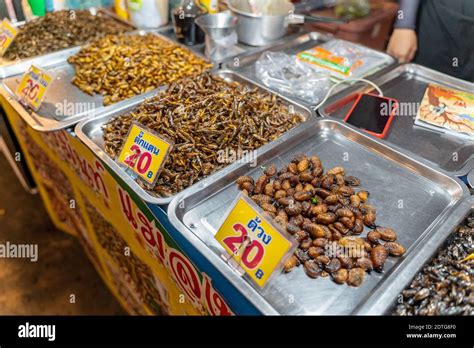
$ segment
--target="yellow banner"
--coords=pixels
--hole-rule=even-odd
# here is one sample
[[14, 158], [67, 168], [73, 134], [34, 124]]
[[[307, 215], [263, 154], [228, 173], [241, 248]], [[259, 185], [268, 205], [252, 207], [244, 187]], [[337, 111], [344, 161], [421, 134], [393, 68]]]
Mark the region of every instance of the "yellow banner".
[[130, 314], [168, 315], [199, 315], [203, 314], [222, 315], [231, 315], [231, 311], [221, 296], [213, 289], [211, 279], [204, 273], [199, 272], [189, 259], [182, 253], [174, 241], [155, 217], [144, 202], [136, 198], [132, 192], [115, 177], [95, 155], [67, 130], [44, 133], [35, 131], [25, 124], [2, 95], [2, 104], [15, 132], [49, 214], [57, 227], [77, 236], [100, 274], [111, 290]]

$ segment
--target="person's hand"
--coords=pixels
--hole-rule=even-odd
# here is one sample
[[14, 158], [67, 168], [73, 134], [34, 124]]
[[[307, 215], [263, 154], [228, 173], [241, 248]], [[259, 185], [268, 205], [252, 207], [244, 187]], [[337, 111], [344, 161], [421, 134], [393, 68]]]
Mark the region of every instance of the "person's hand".
[[394, 56], [398, 59], [400, 63], [404, 63], [412, 61], [414, 57], [417, 50], [417, 38], [415, 30], [411, 29], [397, 28], [399, 29], [394, 29], [388, 44], [387, 51], [390, 54]]

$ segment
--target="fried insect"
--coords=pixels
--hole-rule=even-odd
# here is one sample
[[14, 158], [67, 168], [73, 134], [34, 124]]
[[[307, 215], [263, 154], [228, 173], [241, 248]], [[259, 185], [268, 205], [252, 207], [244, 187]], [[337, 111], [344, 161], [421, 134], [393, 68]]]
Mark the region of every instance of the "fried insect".
[[298, 262], [299, 262], [296, 256], [294, 255], [292, 255], [285, 261], [284, 266], [284, 271], [286, 272], [290, 272], [293, 268], [297, 266]]
[[[316, 156], [309, 157], [300, 154], [293, 157], [292, 161], [279, 172], [274, 168], [265, 172], [256, 182], [262, 182], [263, 191], [255, 189], [250, 196], [261, 203], [263, 209], [277, 216], [275, 220], [284, 227], [298, 242], [299, 246], [294, 255], [298, 261], [297, 266], [303, 264], [304, 271], [311, 278], [331, 276], [336, 283], [357, 287], [361, 285], [367, 273], [373, 270], [381, 271], [388, 256], [402, 256], [406, 249], [395, 241], [397, 237], [393, 229], [375, 225], [376, 208], [368, 203], [368, 191], [361, 190], [356, 194], [353, 187], [361, 185], [360, 179], [345, 175], [345, 168], [335, 167], [324, 173], [320, 159]], [[250, 184], [249, 177], [241, 177], [238, 182], [240, 189], [245, 184]], [[295, 262], [292, 256], [284, 267], [286, 272]], [[372, 229], [362, 237], [364, 225]]]
[[462, 316], [474, 316], [474, 276], [473, 269], [474, 259], [465, 260], [474, 251], [474, 213], [471, 212], [466, 219], [451, 235], [444, 245], [413, 279], [407, 288], [399, 294], [405, 299], [395, 304], [394, 314], [408, 316], [417, 315], [444, 316], [449, 315]]
[[94, 16], [90, 11], [82, 10], [69, 11], [62, 10], [49, 13], [42, 17], [39, 17], [27, 22], [20, 28], [18, 33], [13, 41], [4, 54], [3, 59], [7, 60], [24, 59], [65, 49], [70, 47], [77, 46], [96, 40], [106, 35], [113, 34], [117, 34], [133, 30], [132, 27], [121, 23], [114, 19], [98, 11]]
[[[131, 124], [135, 121], [151, 129], [160, 135], [172, 140], [175, 144], [153, 190], [161, 196], [169, 196], [177, 193], [230, 164], [232, 158], [228, 158], [226, 154], [255, 150], [268, 142], [275, 140], [282, 134], [304, 120], [301, 114], [289, 112], [288, 107], [275, 96], [257, 89], [250, 90], [243, 85], [235, 82], [228, 82], [221, 78], [206, 73], [194, 78], [186, 78], [169, 86], [167, 90], [144, 102], [127, 114], [117, 117], [105, 125], [103, 131], [105, 150], [112, 158], [116, 157], [122, 146]], [[254, 189], [246, 188], [250, 197], [260, 189], [264, 189], [265, 185], [258, 187], [255, 183]], [[247, 177], [239, 179], [240, 189], [244, 181], [254, 183]], [[285, 182], [279, 180], [280, 189], [288, 190]], [[264, 175], [267, 179], [273, 170], [270, 165]], [[276, 120], [280, 123], [277, 126], [270, 124]]]
[[388, 242], [384, 244], [385, 249], [387, 250], [390, 255], [395, 256], [401, 256], [405, 253], [405, 249], [403, 246], [396, 242]]
[[348, 270], [344, 268], [340, 268], [333, 276], [333, 280], [338, 284], [343, 284], [347, 281], [348, 275]]
[[304, 269], [307, 275], [311, 278], [316, 278], [321, 275], [322, 270], [318, 264], [313, 260], [309, 260], [309, 261], [304, 262]]
[[388, 252], [386, 248], [382, 245], [376, 245], [371, 251], [371, 260], [375, 269], [377, 270], [381, 270], [382, 269], [386, 259], [388, 255]]
[[380, 234], [380, 238], [385, 241], [390, 242], [394, 242], [397, 238], [397, 236], [394, 230], [393, 229], [379, 226], [377, 226], [375, 230], [377, 232]]
[[364, 280], [365, 276], [366, 273], [364, 269], [357, 267], [350, 270], [348, 275], [347, 282], [348, 285], [356, 287], [360, 286]]
[[[75, 67], [75, 75], [71, 82], [86, 93], [91, 95], [100, 94], [104, 97], [104, 106], [147, 92], [185, 77], [198, 75], [210, 69], [210, 65], [187, 49], [164, 40], [153, 34], [146, 35], [109, 35], [84, 47], [76, 54], [68, 58], [68, 62]], [[180, 134], [186, 139], [185, 132]]]

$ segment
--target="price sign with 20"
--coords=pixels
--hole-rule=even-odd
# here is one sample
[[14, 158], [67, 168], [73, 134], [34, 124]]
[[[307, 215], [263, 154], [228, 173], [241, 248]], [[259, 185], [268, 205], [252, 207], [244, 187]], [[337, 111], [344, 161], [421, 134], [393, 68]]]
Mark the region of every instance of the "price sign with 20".
[[21, 99], [19, 100], [31, 107], [33, 110], [37, 111], [40, 107], [45, 95], [46, 91], [50, 86], [52, 81], [52, 77], [47, 74], [37, 67], [31, 66], [29, 70], [24, 74], [21, 81], [16, 90], [16, 95]]
[[215, 236], [215, 239], [223, 246], [226, 251], [233, 259], [249, 276], [258, 286], [263, 287], [268, 281], [271, 275], [281, 269], [284, 261], [296, 248], [296, 241], [268, 218], [266, 214], [250, 199], [246, 195], [240, 194], [232, 206], [231, 210]]
[[16, 28], [12, 26], [8, 19], [5, 19], [1, 22], [0, 27], [0, 56], [2, 56], [11, 44], [19, 31]]
[[128, 135], [117, 160], [119, 164], [131, 170], [149, 187], [153, 187], [173, 145], [172, 142], [168, 141], [154, 133], [153, 131], [134, 122], [131, 127]]

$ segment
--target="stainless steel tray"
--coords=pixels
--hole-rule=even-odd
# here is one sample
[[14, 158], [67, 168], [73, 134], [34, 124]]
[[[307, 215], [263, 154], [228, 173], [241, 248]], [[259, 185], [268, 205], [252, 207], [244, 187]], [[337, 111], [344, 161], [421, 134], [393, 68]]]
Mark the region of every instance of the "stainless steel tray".
[[[138, 104], [157, 92], [155, 91], [124, 103], [117, 105], [103, 113], [80, 123], [75, 127], [75, 132], [80, 139], [101, 159], [135, 191], [142, 199], [148, 202], [161, 205], [169, 204], [174, 197], [160, 197], [156, 192], [144, 189], [137, 184], [135, 180], [130, 177], [109, 155], [104, 152], [102, 126], [107, 123], [111, 119], [124, 114], [135, 108]], [[314, 112], [298, 104], [281, 97], [284, 103], [288, 105], [292, 105], [295, 112], [299, 112], [305, 117], [305, 121], [298, 125], [281, 136], [278, 140], [287, 138], [296, 131], [304, 127], [306, 122], [314, 117]], [[234, 72], [226, 70], [219, 70], [212, 73], [221, 77], [228, 81], [236, 81], [251, 88], [256, 87], [252, 82]], [[200, 181], [183, 191], [184, 192], [193, 187], [203, 188], [211, 182], [217, 173], [224, 173], [231, 172], [239, 163], [234, 163], [211, 175], [207, 178]], [[270, 145], [270, 143], [257, 150], [257, 154]]]
[[[395, 117], [391, 125], [389, 132], [384, 141], [404, 152], [411, 153], [421, 157], [444, 170], [458, 176], [466, 175], [474, 166], [474, 142], [454, 136], [441, 134], [435, 131], [427, 130], [414, 125], [414, 118], [417, 112], [417, 108], [412, 108], [411, 114], [401, 117]], [[415, 64], [406, 64], [398, 67], [372, 80], [383, 90], [385, 96], [396, 99], [401, 103], [421, 103], [426, 88], [429, 83], [439, 84], [445, 86], [470, 92], [474, 92], [474, 84], [467, 82]], [[331, 97], [318, 111], [321, 116], [343, 119], [353, 103], [349, 103], [335, 111], [328, 107], [351, 95], [369, 90], [366, 85], [357, 84], [353, 87], [345, 90]], [[454, 156], [457, 152], [457, 162]]]
[[[230, 60], [233, 60], [238, 57], [246, 56], [260, 52], [294, 39], [298, 36], [304, 33], [303, 26], [293, 26], [293, 25], [289, 27], [289, 32], [286, 36], [271, 43], [265, 46], [256, 47], [254, 46], [250, 46], [240, 43], [238, 43], [230, 49], [229, 49], [227, 53], [217, 59], [213, 60], [214, 63], [219, 64], [223, 63]], [[178, 42], [176, 36], [174, 32], [173, 26], [170, 25], [159, 29], [158, 28], [157, 32], [167, 37], [176, 42]], [[198, 54], [205, 55], [205, 44], [204, 43], [191, 46], [186, 46], [193, 51]]]
[[[70, 48], [25, 59], [10, 61], [12, 60], [7, 60], [0, 57], [0, 79], [2, 79], [23, 73], [32, 65], [36, 65], [45, 68], [59, 63], [63, 61], [73, 54], [77, 52], [77, 47], [72, 47]], [[103, 9], [90, 8], [89, 11], [94, 15], [100, 13], [130, 27], [131, 30], [136, 30], [135, 26], [129, 22], [125, 21], [111, 12]], [[16, 28], [21, 28], [26, 22], [18, 22], [13, 24]]]
[[[54, 78], [54, 82], [46, 94], [43, 102], [39, 110], [35, 112], [23, 106], [18, 100], [14, 93], [22, 78], [22, 74], [9, 77], [1, 81], [0, 85], [12, 106], [17, 110], [22, 118], [34, 129], [40, 131], [52, 131], [67, 128], [90, 116], [94, 116], [110, 107], [103, 105], [103, 96], [96, 94], [92, 96], [84, 92], [70, 82], [75, 74], [75, 67], [67, 62], [67, 58], [80, 50], [80, 46], [66, 52], [62, 52], [61, 59], [57, 58], [57, 62], [53, 65], [49, 64], [44, 70]], [[141, 30], [129, 33], [143, 35], [150, 33], [156, 35], [165, 40], [181, 47], [185, 47], [154, 31], [147, 31]], [[38, 66], [44, 68], [40, 63], [38, 60]], [[141, 98], [133, 97], [132, 99], [136, 100]], [[201, 56], [204, 59], [209, 62], [206, 58]]]
[[468, 175], [467, 177], [467, 181], [469, 185], [473, 190], [474, 188], [474, 168]]
[[[401, 263], [405, 257], [410, 257], [424, 238], [433, 234], [433, 227], [448, 216], [458, 201], [468, 194], [466, 186], [458, 180], [432, 168], [423, 162], [412, 159], [355, 129], [339, 121], [327, 119], [316, 119], [309, 122], [304, 129], [290, 138], [276, 142], [259, 155], [257, 168], [243, 163], [233, 171], [219, 174], [204, 188], [196, 187], [176, 197], [168, 206], [168, 216], [171, 222], [209, 261], [264, 314], [351, 314], [359, 304], [368, 299], [376, 287], [386, 282], [396, 265]], [[250, 175], [255, 179], [261, 172], [260, 166], [268, 166], [274, 163], [280, 168], [288, 163], [298, 153], [320, 156], [325, 168], [342, 165], [350, 175], [361, 178], [362, 186], [370, 192], [370, 202], [377, 207], [377, 223], [394, 228], [398, 234], [398, 240], [408, 249], [404, 258], [391, 257], [386, 261], [384, 274], [372, 272], [359, 288], [338, 285], [326, 278], [310, 279], [300, 267], [287, 274], [279, 274], [262, 290], [256, 288], [230, 268], [220, 257], [224, 250], [213, 238], [222, 221], [224, 215], [238, 191], [235, 181], [240, 175]], [[398, 208], [403, 203], [403, 209]]]
[[444, 246], [452, 234], [468, 215], [474, 213], [474, 196], [470, 196], [459, 203], [448, 216], [435, 227], [433, 232], [414, 248], [412, 252], [401, 262], [387, 279], [373, 294], [370, 299], [358, 308], [357, 313], [365, 315], [380, 314], [385, 314], [389, 315], [395, 304], [398, 296], [411, 282], [412, 280], [435, 255], [438, 250]]
[[[290, 55], [294, 55], [303, 50], [309, 49], [322, 44], [333, 39], [333, 37], [328, 35], [317, 32], [309, 32], [294, 39], [272, 47], [266, 50], [277, 52], [281, 51]], [[255, 70], [255, 63], [260, 58], [262, 51], [243, 57], [239, 58], [237, 65], [235, 61], [224, 63], [224, 67], [237, 72], [255, 82], [261, 85], [265, 84], [257, 78]], [[396, 66], [396, 60], [391, 56], [385, 53], [364, 47], [366, 49], [380, 56], [380, 65], [376, 67], [365, 75], [366, 76], [372, 75], [386, 68]], [[315, 107], [311, 103], [295, 96], [291, 96], [287, 95], [287, 97], [298, 102], [311, 107]], [[333, 93], [336, 93], [346, 88], [353, 83], [349, 82], [346, 84], [342, 84], [334, 88]], [[274, 90], [271, 87], [265, 86], [267, 88]], [[343, 41], [341, 39], [336, 40]]]

